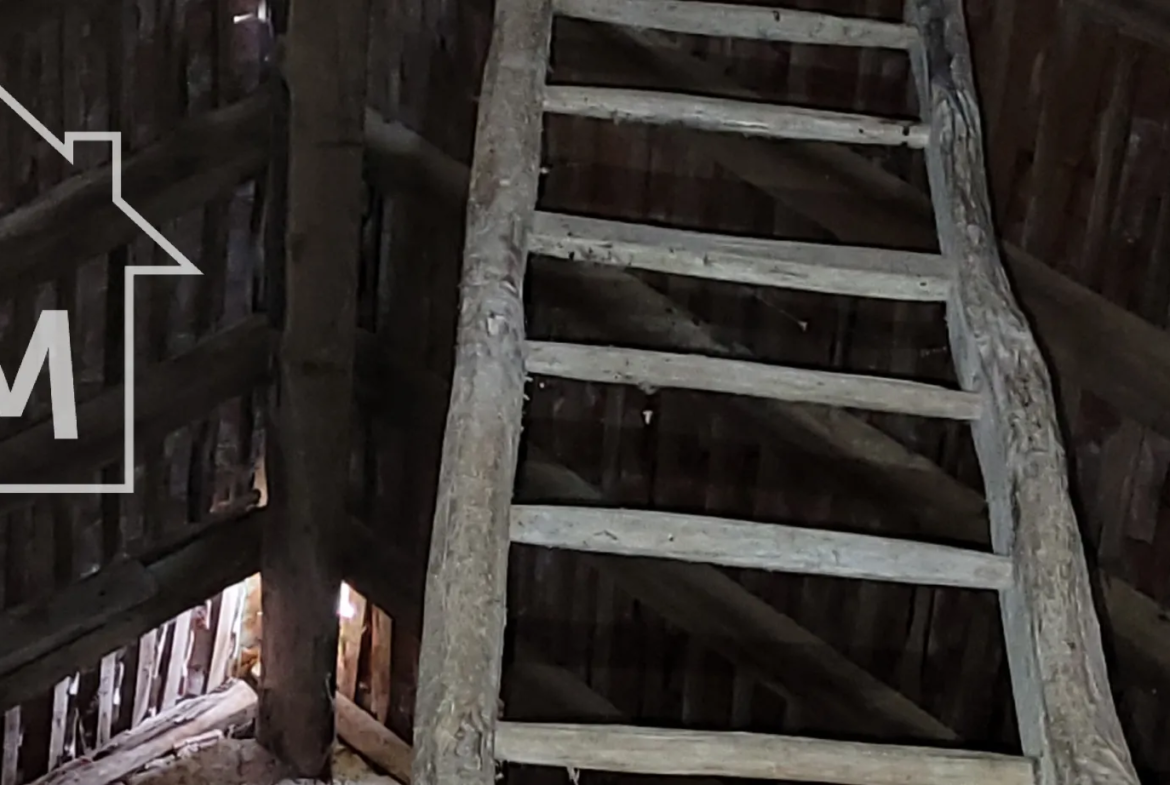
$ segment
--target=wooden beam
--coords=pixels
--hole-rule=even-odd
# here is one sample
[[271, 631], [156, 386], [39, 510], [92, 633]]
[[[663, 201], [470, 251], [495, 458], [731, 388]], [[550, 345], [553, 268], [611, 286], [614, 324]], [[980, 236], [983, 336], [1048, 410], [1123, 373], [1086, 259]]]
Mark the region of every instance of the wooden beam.
[[659, 125], [681, 126], [702, 131], [742, 134], [770, 139], [796, 139], [830, 141], [849, 144], [904, 145], [916, 148], [925, 147], [929, 137], [922, 124], [886, 118], [765, 103], [751, 103], [739, 100], [619, 88], [557, 85], [547, 87], [543, 105], [546, 112], [620, 122], [638, 122]]
[[539, 174], [543, 95], [552, 24], [551, 0], [501, 0], [496, 6], [479, 110], [471, 176], [454, 373], [441, 460], [426, 592], [416, 708], [414, 782], [418, 785], [494, 785], [496, 774], [491, 748], [497, 710], [505, 617], [504, 599], [510, 511], [519, 445], [525, 381], [523, 356], [524, 314], [521, 290], [526, 268], [526, 244], [536, 202]]
[[739, 732], [700, 731], [617, 725], [500, 722], [496, 732], [496, 749], [499, 759], [523, 764], [626, 773], [686, 776], [722, 776], [776, 781], [830, 783], [834, 785], [969, 785], [975, 783], [1010, 785], [1034, 785], [1033, 762], [1021, 757], [950, 749], [862, 743]]
[[281, 338], [273, 460], [269, 467], [274, 514], [265, 533], [262, 555], [264, 634], [257, 739], [302, 778], [328, 777], [335, 734], [334, 705], [338, 628], [336, 609], [340, 585], [333, 538], [346, 518], [349, 460], [358, 265], [364, 196], [362, 178], [369, 13], [362, 0], [343, 0], [327, 4], [304, 0], [291, 0], [284, 69], [289, 89], [288, 211], [283, 330]]
[[[213, 111], [182, 124], [164, 140], [125, 160], [122, 172], [123, 198], [148, 221], [156, 225], [198, 207], [261, 171], [270, 134], [268, 119], [272, 104], [266, 94], [259, 94], [222, 109]], [[9, 293], [34, 284], [50, 281], [92, 259], [134, 240], [142, 231], [111, 202], [111, 169], [108, 165], [75, 176], [26, 205], [0, 218], [0, 290]]]
[[589, 262], [738, 283], [844, 295], [920, 301], [944, 301], [955, 270], [941, 256], [874, 248], [841, 246], [712, 234], [557, 213], [537, 212], [529, 244], [529, 253], [578, 262]]
[[756, 398], [974, 421], [979, 417], [980, 401], [975, 394], [931, 384], [874, 376], [802, 369], [726, 358], [605, 346], [596, 346], [529, 340], [526, 345], [526, 368], [529, 373], [593, 382], [634, 385], [652, 389], [663, 388], [685, 389]]
[[871, 19], [846, 17], [801, 10], [678, 0], [555, 0], [554, 7], [559, 15], [618, 25], [655, 29], [678, 33], [716, 37], [729, 37], [815, 45], [837, 45], [907, 49], [917, 38], [911, 26]]
[[370, 714], [339, 692], [337, 698], [337, 731], [342, 740], [385, 772], [405, 785], [410, 783], [413, 752], [408, 744]]
[[1001, 593], [1001, 610], [1023, 751], [1038, 760], [1040, 785], [1071, 785], [1092, 771], [1095, 782], [1135, 785], [1138, 779], [1112, 697], [1084, 549], [1068, 489], [1067, 467], [1056, 421], [1056, 408], [1045, 362], [1012, 293], [1001, 263], [986, 184], [981, 123], [961, 0], [909, 0], [907, 18], [918, 28], [922, 44], [911, 57], [925, 117], [929, 119], [935, 141], [926, 156], [942, 253], [958, 265], [959, 273], [947, 313], [953, 358], [964, 388], [980, 390], [986, 402], [985, 415], [971, 426], [988, 496], [991, 538], [997, 552], [1010, 556], [1016, 568], [1013, 585]]
[[174, 752], [187, 741], [214, 731], [226, 731], [246, 725], [256, 713], [256, 695], [246, 683], [236, 680], [220, 691], [210, 693], [185, 701], [114, 738], [111, 743], [103, 745], [91, 755], [80, 757], [34, 781], [30, 785], [109, 785], [120, 781], [149, 763]]
[[517, 543], [615, 555], [666, 558], [740, 568], [973, 589], [1003, 589], [1012, 584], [1012, 564], [1002, 556], [908, 540], [751, 521], [654, 511], [555, 505], [514, 505], [512, 511], [512, 540]]
[[[94, 590], [109, 581], [99, 573], [52, 597], [36, 609], [17, 609], [6, 612], [4, 627], [42, 615], [55, 620], [51, 631], [40, 631], [56, 645], [50, 651], [38, 644], [9, 652], [4, 661], [9, 664], [0, 674], [0, 711], [40, 695], [79, 668], [93, 665], [106, 655], [254, 572], [259, 558], [259, 529], [267, 511], [239, 510], [212, 519], [193, 537], [128, 566], [106, 568], [147, 574], [134, 582], [153, 590], [134, 594], [134, 602], [120, 602], [117, 614], [106, 611], [107, 598]], [[92, 617], [105, 617], [100, 625], [93, 625]]]

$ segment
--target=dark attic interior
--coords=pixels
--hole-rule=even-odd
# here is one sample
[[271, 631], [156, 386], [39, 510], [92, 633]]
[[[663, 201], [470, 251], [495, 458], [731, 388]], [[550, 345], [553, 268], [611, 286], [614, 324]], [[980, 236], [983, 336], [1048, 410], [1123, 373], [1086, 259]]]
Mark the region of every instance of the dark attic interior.
[[0, 785], [269, 785], [307, 781], [412, 785], [713, 785], [734, 780], [862, 785], [1170, 785], [1170, 8], [1161, 0], [210, 0], [0, 0]]

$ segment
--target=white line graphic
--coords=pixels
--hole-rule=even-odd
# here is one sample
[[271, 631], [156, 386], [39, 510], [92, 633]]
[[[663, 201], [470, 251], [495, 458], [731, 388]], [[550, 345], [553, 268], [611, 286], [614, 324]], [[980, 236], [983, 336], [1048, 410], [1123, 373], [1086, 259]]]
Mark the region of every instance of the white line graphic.
[[138, 276], [173, 275], [178, 276], [201, 275], [201, 271], [154, 227], [122, 199], [122, 141], [120, 132], [65, 132], [63, 141], [55, 136], [5, 89], [0, 86], [0, 99], [50, 145], [68, 161], [74, 164], [74, 146], [76, 142], [109, 142], [111, 146], [111, 201], [178, 264], [173, 267], [138, 265], [125, 267], [124, 340], [124, 432], [123, 481], [119, 483], [104, 483], [58, 484], [50, 483], [0, 484], [0, 493], [8, 494], [21, 493], [67, 494], [78, 493], [132, 493], [134, 489], [134, 361], [134, 279]]

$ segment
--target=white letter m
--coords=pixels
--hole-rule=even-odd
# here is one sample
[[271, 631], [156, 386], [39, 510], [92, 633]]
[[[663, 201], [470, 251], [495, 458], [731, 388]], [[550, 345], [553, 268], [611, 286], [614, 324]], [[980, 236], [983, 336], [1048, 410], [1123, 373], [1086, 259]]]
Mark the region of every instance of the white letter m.
[[0, 417], [19, 417], [24, 413], [37, 378], [47, 359], [50, 385], [51, 405], [55, 439], [77, 439], [77, 411], [72, 369], [72, 362], [68, 315], [65, 310], [46, 310], [41, 313], [24, 357], [17, 371], [14, 383], [9, 387], [7, 377], [0, 367]]

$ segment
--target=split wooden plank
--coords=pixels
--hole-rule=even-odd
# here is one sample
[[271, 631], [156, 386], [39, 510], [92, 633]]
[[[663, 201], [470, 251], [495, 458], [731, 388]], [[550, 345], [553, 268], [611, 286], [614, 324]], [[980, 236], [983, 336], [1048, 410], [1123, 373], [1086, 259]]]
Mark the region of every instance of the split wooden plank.
[[496, 729], [495, 749], [498, 759], [516, 763], [627, 773], [690, 776], [722, 776], [841, 785], [967, 785], [984, 781], [1002, 785], [1035, 785], [1032, 761], [1022, 757], [939, 748], [873, 744], [736, 732], [718, 732], [646, 728], [631, 726], [501, 722]]
[[678, 0], [554, 0], [554, 10], [560, 15], [616, 25], [655, 29], [677, 33], [805, 44], [908, 49], [917, 39], [915, 30], [907, 25], [872, 19], [846, 17], [787, 8]]
[[923, 43], [911, 58], [922, 105], [937, 141], [926, 154], [941, 250], [958, 264], [959, 273], [947, 314], [953, 356], [963, 385], [983, 391], [986, 413], [971, 429], [983, 471], [994, 550], [1013, 558], [1015, 583], [1001, 594], [1001, 609], [1023, 750], [1039, 760], [1039, 781], [1045, 785], [1077, 783], [1091, 770], [1095, 782], [1134, 785], [1138, 780], [1112, 698], [1085, 554], [1068, 487], [1068, 473], [1047, 366], [1012, 292], [1000, 258], [987, 190], [981, 123], [961, 0], [911, 0], [907, 5], [908, 20], [918, 28]]
[[61, 762], [64, 755], [67, 731], [67, 721], [69, 716], [70, 690], [74, 676], [62, 680], [55, 685], [53, 692], [52, 714], [50, 722], [49, 747], [47, 770], [52, 771], [56, 769]]
[[528, 341], [526, 367], [529, 373], [585, 381], [655, 388], [677, 388], [794, 402], [964, 420], [975, 420], [980, 416], [981, 402], [977, 394], [924, 383], [872, 376], [784, 367], [740, 360], [615, 347], [599, 347], [556, 342]]
[[557, 505], [514, 505], [512, 511], [512, 541], [517, 543], [627, 556], [658, 557], [726, 566], [838, 577], [977, 589], [1004, 589], [1012, 580], [1011, 560], [1001, 556], [952, 547], [877, 536], [666, 512]]
[[185, 610], [176, 617], [171, 626], [171, 647], [166, 676], [160, 701], [160, 709], [164, 711], [174, 706], [179, 698], [187, 676], [192, 640], [191, 628], [192, 610]]
[[954, 269], [939, 254], [729, 236], [554, 213], [537, 212], [529, 242], [529, 252], [559, 258], [754, 285], [854, 296], [917, 301], [946, 301]]
[[225, 589], [222, 593], [211, 659], [208, 670], [207, 689], [216, 689], [228, 680], [233, 657], [237, 650], [237, 634], [244, 589], [244, 584], [236, 584]]
[[697, 96], [635, 89], [557, 85], [545, 88], [544, 107], [545, 112], [619, 122], [638, 122], [659, 125], [675, 125], [706, 131], [741, 134], [774, 139], [811, 140], [852, 144], [869, 144], [923, 148], [929, 142], [929, 128], [911, 121], [824, 110], [750, 102], [726, 98]]
[[138, 645], [138, 657], [134, 699], [131, 718], [131, 727], [135, 727], [145, 720], [149, 711], [153, 693], [154, 682], [158, 672], [159, 634], [158, 629], [151, 629], [141, 636]]
[[511, 500], [519, 448], [524, 392], [524, 309], [520, 290], [526, 268], [526, 247], [538, 191], [543, 98], [552, 24], [551, 0], [500, 0], [496, 5], [479, 110], [471, 176], [455, 364], [439, 476], [426, 587], [415, 718], [414, 785], [495, 785], [496, 769], [489, 751], [497, 713], [505, 618], [504, 600]]
[[270, 216], [286, 233], [285, 256], [273, 265], [283, 271], [284, 285], [273, 293], [283, 302], [275, 428], [270, 432], [269, 501], [274, 511], [263, 539], [261, 571], [264, 626], [257, 739], [300, 778], [328, 778], [335, 735], [334, 684], [338, 641], [337, 602], [339, 586], [335, 536], [345, 520], [350, 459], [356, 307], [365, 187], [363, 180], [367, 44], [369, 35], [369, 8], [365, 0], [339, 0], [326, 4], [305, 0], [292, 0], [289, 11], [286, 56], [282, 63], [289, 93], [288, 120], [287, 215]]
[[369, 663], [370, 672], [369, 711], [380, 723], [385, 724], [389, 715], [391, 692], [392, 645], [394, 630], [394, 624], [390, 616], [379, 607], [373, 606], [371, 610], [371, 641]]
[[115, 712], [114, 701], [118, 660], [118, 656], [116, 652], [105, 655], [101, 660], [99, 668], [99, 684], [97, 696], [98, 708], [96, 742], [99, 747], [106, 745], [111, 739]]
[[91, 756], [79, 758], [34, 781], [31, 785], [107, 785], [118, 781], [152, 761], [171, 753], [185, 741], [212, 731], [223, 731], [246, 724], [255, 715], [256, 695], [246, 683], [236, 681], [222, 690], [185, 701], [156, 716], [134, 729], [118, 736]]

